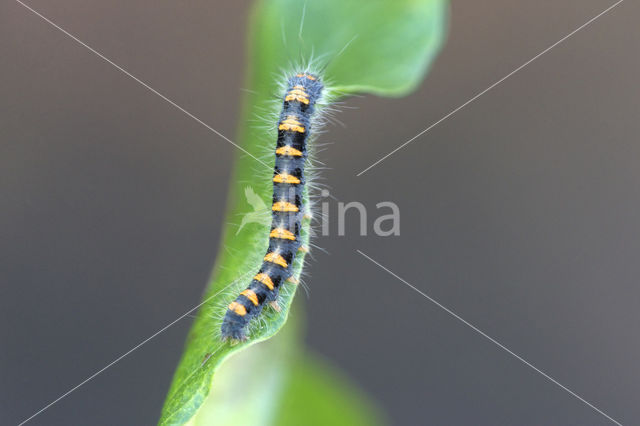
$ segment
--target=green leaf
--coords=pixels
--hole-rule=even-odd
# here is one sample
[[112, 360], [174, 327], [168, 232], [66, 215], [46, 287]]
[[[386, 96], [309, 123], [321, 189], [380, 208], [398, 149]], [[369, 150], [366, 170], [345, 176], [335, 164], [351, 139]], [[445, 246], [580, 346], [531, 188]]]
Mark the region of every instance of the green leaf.
[[277, 408], [280, 400], [286, 395], [289, 382], [291, 365], [297, 357], [296, 347], [297, 329], [289, 323], [278, 335], [264, 343], [252, 346], [232, 357], [217, 372], [208, 397], [198, 411], [196, 416], [192, 417], [186, 426], [235, 425], [264, 425], [273, 424], [278, 417]]
[[[297, 331], [288, 324], [277, 336], [259, 345], [255, 345], [229, 359], [217, 373], [209, 395], [199, 410], [197, 416], [192, 417], [186, 426], [233, 425], [260, 425], [297, 426], [302, 423], [306, 426], [342, 425], [349, 426], [372, 426], [384, 424], [384, 417], [361, 390], [321, 358], [307, 353], [301, 353], [296, 347]], [[268, 368], [262, 368], [265, 359], [269, 359]]]
[[361, 390], [352, 383], [337, 370], [329, 365], [326, 361], [310, 354], [296, 357], [290, 366], [290, 374], [283, 390], [276, 416], [276, 425], [281, 426], [298, 426], [302, 423], [306, 426], [371, 426], [387, 424], [386, 418]]
[[[343, 94], [358, 93], [369, 93], [388, 96], [404, 95], [418, 85], [441, 47], [446, 32], [448, 8], [448, 2], [444, 0], [334, 0], [311, 1], [289, 0], [258, 1], [252, 22], [254, 31], [252, 39], [259, 42], [253, 46], [260, 46], [253, 53], [254, 64], [259, 65], [250, 69], [260, 78], [267, 71], [270, 78], [273, 71], [289, 68], [288, 64], [300, 65], [300, 58], [314, 58], [320, 66], [328, 64], [324, 78], [332, 83], [333, 89]], [[263, 81], [265, 89], [273, 87], [273, 78]]]
[[[284, 74], [310, 62], [315, 69], [326, 68], [322, 78], [328, 85], [328, 98], [333, 99], [353, 93], [369, 93], [399, 97], [418, 85], [442, 43], [446, 27], [447, 2], [443, 0], [309, 0], [264, 0], [256, 2], [249, 24], [249, 53], [246, 86], [251, 91], [244, 96], [242, 116], [236, 141], [245, 151], [237, 151], [228, 204], [227, 219], [219, 255], [200, 309], [188, 337], [184, 353], [176, 372], [161, 415], [160, 425], [200, 424], [212, 412], [219, 418], [214, 424], [224, 424], [236, 414], [218, 409], [227, 389], [236, 394], [234, 378], [244, 377], [248, 365], [270, 373], [289, 370], [297, 361], [288, 363], [274, 340], [238, 355], [218, 371], [223, 362], [233, 354], [274, 336], [285, 324], [297, 286], [288, 283], [281, 289], [280, 314], [267, 307], [250, 328], [248, 340], [235, 345], [221, 342], [219, 331], [226, 307], [249, 282], [260, 266], [268, 244], [269, 214], [263, 206], [270, 205], [274, 157], [272, 151], [277, 137], [273, 129], [279, 105], [273, 102]], [[277, 381], [271, 381], [269, 374], [261, 374], [258, 380], [245, 383], [240, 392], [248, 397], [259, 389], [269, 389], [273, 399], [258, 402], [275, 410], [278, 400]], [[299, 254], [294, 265], [294, 275], [299, 278], [304, 256]], [[291, 348], [297, 346], [294, 338], [284, 336], [281, 345]], [[303, 244], [308, 243], [309, 223], [304, 222], [302, 234]], [[292, 374], [306, 375], [304, 380], [316, 380], [309, 371], [302, 372]], [[255, 117], [263, 116], [263, 123], [255, 123]], [[256, 355], [262, 351], [271, 351], [271, 355]], [[207, 399], [214, 383], [211, 399]]]

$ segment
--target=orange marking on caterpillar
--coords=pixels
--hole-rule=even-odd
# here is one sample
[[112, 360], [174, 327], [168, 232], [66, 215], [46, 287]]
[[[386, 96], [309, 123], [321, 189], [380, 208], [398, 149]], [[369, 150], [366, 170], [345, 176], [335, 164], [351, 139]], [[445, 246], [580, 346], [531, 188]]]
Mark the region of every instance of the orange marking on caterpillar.
[[310, 80], [315, 81], [316, 79], [317, 78], [313, 76], [305, 73], [299, 73], [295, 75], [298, 77], [305, 77]]
[[288, 115], [286, 119], [281, 122], [278, 128], [279, 130], [288, 131], [295, 131], [301, 133], [305, 133], [305, 127], [298, 121], [296, 116], [292, 115]]
[[244, 316], [248, 313], [247, 312], [246, 308], [241, 304], [235, 301], [228, 305], [228, 309], [234, 312], [238, 315], [240, 316]]
[[272, 204], [272, 211], [287, 212], [298, 212], [299, 208], [294, 204], [289, 202], [283, 201], [279, 201]]
[[295, 241], [296, 238], [294, 234], [290, 231], [283, 228], [276, 228], [272, 230], [270, 234], [270, 238], [274, 238], [285, 239]]
[[288, 265], [285, 259], [279, 254], [275, 252], [270, 252], [265, 256], [263, 260], [267, 262], [270, 262], [278, 265], [286, 269]]
[[240, 294], [246, 297], [252, 302], [254, 306], [258, 306], [259, 305], [259, 301], [257, 296], [255, 292], [250, 289], [243, 290]]
[[276, 150], [276, 155], [289, 156], [300, 157], [304, 154], [301, 151], [290, 146], [286, 145], [281, 147]]
[[296, 85], [289, 91], [285, 97], [285, 101], [289, 102], [294, 100], [303, 103], [307, 105], [309, 104], [309, 96], [304, 87]]
[[265, 273], [259, 273], [254, 278], [254, 280], [260, 282], [269, 288], [269, 290], [273, 290], [274, 288], [274, 284], [270, 277]]
[[301, 182], [300, 179], [292, 175], [285, 173], [274, 175], [273, 182], [276, 183], [298, 184], [302, 183]]

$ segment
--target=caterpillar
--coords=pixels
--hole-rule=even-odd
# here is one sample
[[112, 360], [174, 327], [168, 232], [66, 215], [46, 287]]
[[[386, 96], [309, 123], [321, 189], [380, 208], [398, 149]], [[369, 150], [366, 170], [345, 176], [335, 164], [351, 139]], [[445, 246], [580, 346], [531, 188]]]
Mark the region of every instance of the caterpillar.
[[324, 86], [318, 75], [307, 72], [298, 72], [288, 78], [281, 111], [277, 125], [278, 134], [275, 152], [275, 164], [273, 176], [272, 221], [269, 236], [269, 245], [260, 268], [246, 289], [241, 292], [234, 301], [229, 304], [221, 325], [221, 339], [226, 340], [239, 341], [247, 339], [247, 328], [250, 321], [259, 315], [266, 303], [273, 303], [277, 310], [276, 302], [280, 287], [286, 280], [296, 282], [292, 275], [292, 266], [297, 253], [302, 248], [299, 242], [302, 218], [304, 214], [303, 193], [306, 184], [304, 171], [307, 158], [307, 143], [310, 137], [311, 126], [317, 101], [321, 98]]

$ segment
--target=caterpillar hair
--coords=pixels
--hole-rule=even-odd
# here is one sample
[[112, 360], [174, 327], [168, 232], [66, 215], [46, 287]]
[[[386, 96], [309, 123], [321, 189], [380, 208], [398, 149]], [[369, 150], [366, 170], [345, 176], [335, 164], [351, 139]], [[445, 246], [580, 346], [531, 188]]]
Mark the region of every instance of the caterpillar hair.
[[295, 282], [292, 273], [292, 266], [298, 251], [303, 249], [299, 240], [302, 220], [306, 208], [303, 204], [306, 181], [305, 176], [305, 165], [308, 153], [307, 143], [310, 139], [312, 120], [314, 116], [316, 104], [323, 95], [324, 86], [319, 75], [304, 71], [289, 76], [277, 127], [278, 133], [275, 154], [275, 164], [273, 176], [272, 219], [268, 249], [261, 266], [247, 288], [229, 304], [221, 326], [221, 339], [226, 340], [246, 340], [248, 323], [260, 314], [266, 303], [276, 303], [280, 288], [286, 280]]

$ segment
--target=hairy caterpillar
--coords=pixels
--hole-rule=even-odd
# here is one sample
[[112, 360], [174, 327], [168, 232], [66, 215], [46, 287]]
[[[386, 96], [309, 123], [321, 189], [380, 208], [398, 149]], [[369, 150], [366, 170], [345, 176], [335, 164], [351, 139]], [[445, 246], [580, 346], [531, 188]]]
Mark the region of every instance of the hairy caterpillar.
[[269, 236], [269, 245], [261, 267], [248, 286], [228, 307], [221, 326], [221, 336], [223, 340], [245, 340], [247, 327], [251, 319], [259, 315], [266, 303], [275, 303], [283, 281], [292, 279], [291, 268], [296, 255], [301, 246], [299, 241], [302, 217], [304, 213], [303, 194], [306, 182], [304, 170], [307, 157], [307, 145], [310, 135], [312, 119], [317, 101], [321, 98], [324, 86], [318, 75], [300, 71], [289, 78], [278, 123], [278, 134], [275, 152], [276, 157], [273, 178], [272, 221]]

